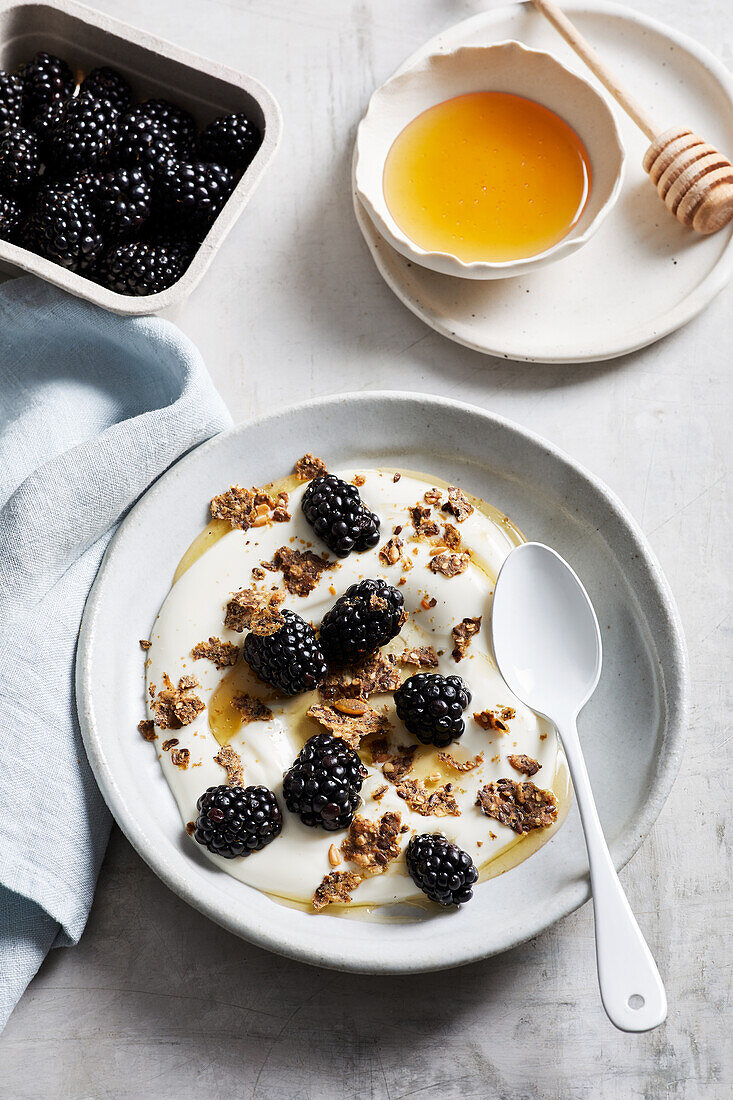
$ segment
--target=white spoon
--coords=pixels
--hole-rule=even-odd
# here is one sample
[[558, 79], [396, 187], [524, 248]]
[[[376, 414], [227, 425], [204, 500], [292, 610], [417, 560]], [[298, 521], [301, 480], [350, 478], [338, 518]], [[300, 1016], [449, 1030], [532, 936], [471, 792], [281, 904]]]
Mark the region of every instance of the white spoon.
[[522, 544], [507, 557], [496, 582], [492, 614], [492, 639], [496, 661], [503, 679], [516, 697], [555, 725], [562, 742], [573, 783], [587, 847], [594, 904], [597, 961], [600, 990], [605, 1011], [615, 1026], [631, 1033], [653, 1029], [666, 1019], [667, 1005], [665, 989], [653, 959], [629, 905], [613, 865], [598, 816], [575, 724], [578, 714], [594, 692], [600, 676], [602, 656], [600, 631], [592, 604], [579, 578], [559, 554], [539, 543]]

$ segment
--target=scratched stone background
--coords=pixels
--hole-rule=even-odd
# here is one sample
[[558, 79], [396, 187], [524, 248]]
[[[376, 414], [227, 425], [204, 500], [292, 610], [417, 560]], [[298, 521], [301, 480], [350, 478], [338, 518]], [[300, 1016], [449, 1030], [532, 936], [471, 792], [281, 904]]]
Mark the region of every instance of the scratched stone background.
[[[390, 979], [346, 976], [294, 964], [247, 945], [205, 920], [162, 886], [115, 829], [86, 933], [77, 949], [53, 951], [0, 1037], [0, 1096], [14, 1100], [107, 1098], [314, 1100], [486, 1098], [521, 1100], [719, 1100], [731, 1096], [731, 890], [725, 766], [731, 726], [730, 525], [725, 479], [731, 456], [733, 297], [730, 287], [688, 328], [655, 346], [614, 362], [591, 366], [527, 366], [486, 358], [441, 339], [407, 311], [383, 285], [359, 236], [350, 207], [348, 168], [355, 127], [371, 91], [419, 44], [444, 26], [481, 10], [475, 0], [109, 0], [97, 0], [96, 7], [263, 79], [284, 107], [285, 137], [273, 168], [207, 277], [175, 320], [198, 344], [236, 420], [248, 419], [281, 399], [366, 388], [414, 389], [460, 397], [503, 414], [552, 439], [603, 478], [625, 501], [649, 537], [680, 603], [692, 661], [693, 708], [688, 747], [676, 786], [650, 837], [621, 876], [667, 983], [671, 1008], [666, 1025], [645, 1037], [615, 1032], [601, 1011], [594, 972], [592, 913], [587, 906], [525, 946], [480, 965], [442, 974]], [[732, 65], [733, 27], [728, 0], [638, 0], [639, 7], [693, 35]]]

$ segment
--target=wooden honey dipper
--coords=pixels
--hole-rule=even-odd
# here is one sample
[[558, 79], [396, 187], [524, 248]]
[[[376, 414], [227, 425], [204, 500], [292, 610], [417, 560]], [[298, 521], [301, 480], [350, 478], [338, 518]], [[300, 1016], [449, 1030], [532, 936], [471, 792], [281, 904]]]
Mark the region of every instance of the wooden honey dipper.
[[600, 81], [626, 113], [651, 142], [643, 160], [643, 166], [668, 209], [684, 225], [702, 234], [712, 234], [733, 221], [733, 165], [731, 161], [687, 127], [679, 126], [662, 132], [638, 103], [617, 81], [593, 48], [552, 0], [532, 0], [533, 5], [554, 27]]

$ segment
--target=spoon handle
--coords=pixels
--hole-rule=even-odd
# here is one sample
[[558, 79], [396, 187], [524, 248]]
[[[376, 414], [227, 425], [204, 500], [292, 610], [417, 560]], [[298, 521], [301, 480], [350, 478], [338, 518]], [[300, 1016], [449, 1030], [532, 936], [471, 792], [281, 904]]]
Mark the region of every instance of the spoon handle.
[[611, 859], [598, 815], [574, 719], [570, 719], [558, 728], [572, 778], [588, 852], [594, 906], [597, 964], [601, 997], [607, 1015], [616, 1027], [627, 1032], [642, 1032], [655, 1028], [666, 1019], [667, 1003], [665, 989], [654, 960], [633, 914]]

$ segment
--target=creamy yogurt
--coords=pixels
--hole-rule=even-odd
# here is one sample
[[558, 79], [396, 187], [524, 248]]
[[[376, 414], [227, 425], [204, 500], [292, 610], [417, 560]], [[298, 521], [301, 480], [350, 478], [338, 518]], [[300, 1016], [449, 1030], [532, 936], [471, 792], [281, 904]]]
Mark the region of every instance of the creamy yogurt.
[[[432, 486], [441, 487], [446, 500], [445, 483], [419, 474], [403, 473], [395, 483], [393, 470], [346, 469], [337, 472], [347, 482], [359, 475], [361, 499], [381, 517], [381, 538], [374, 550], [352, 554], [321, 575], [312, 593], [302, 598], [288, 593], [284, 604], [317, 627], [326, 611], [351, 584], [365, 578], [383, 578], [403, 593], [409, 621], [385, 650], [398, 654], [406, 647], [430, 645], [439, 653], [438, 673], [461, 675], [472, 694], [463, 737], [446, 748], [459, 762], [484, 754], [481, 765], [463, 774], [447, 768], [431, 746], [420, 746], [409, 779], [440, 775], [440, 783], [451, 782], [461, 816], [421, 816], [409, 808], [392, 783], [378, 802], [371, 795], [387, 782], [379, 764], [372, 765], [369, 751], [361, 752], [369, 774], [362, 787], [361, 815], [376, 820], [388, 810], [398, 811], [409, 830], [402, 835], [403, 849], [414, 833], [441, 832], [469, 853], [484, 875], [494, 867], [504, 869], [538, 848], [538, 835], [520, 840], [510, 828], [484, 815], [475, 803], [478, 788], [500, 778], [525, 779], [508, 764], [508, 754], [524, 753], [541, 763], [533, 782], [555, 793], [562, 804], [566, 794], [562, 757], [554, 731], [510, 694], [498, 673], [491, 654], [489, 625], [494, 584], [503, 559], [523, 537], [505, 516], [474, 498], [475, 512], [456, 526], [472, 558], [465, 572], [449, 578], [428, 569], [436, 542], [416, 537], [408, 512]], [[212, 636], [241, 645], [243, 636], [224, 627], [225, 606], [232, 594], [242, 588], [283, 586], [282, 573], [267, 572], [265, 580], [253, 581], [251, 572], [283, 545], [319, 553], [325, 550], [302, 515], [301, 500], [308, 483], [298, 483], [290, 495], [291, 520], [242, 531], [214, 523], [184, 559], [154, 626], [147, 663], [147, 682], [161, 687], [165, 673], [175, 684], [181, 676], [195, 675], [200, 685], [195, 691], [206, 707], [190, 725], [175, 731], [159, 731], [154, 745], [185, 824], [196, 819], [196, 799], [210, 786], [226, 783], [225, 769], [214, 760], [222, 743], [229, 743], [242, 759], [245, 785], [264, 784], [275, 792], [283, 809], [283, 834], [260, 852], [230, 861], [199, 849], [223, 871], [260, 890], [290, 901], [308, 904], [321, 880], [332, 870], [328, 850], [347, 835], [307, 827], [283, 805], [282, 778], [307, 739], [323, 729], [305, 713], [319, 698], [316, 693], [285, 699], [257, 680], [243, 661], [219, 672], [211, 661], [191, 658], [192, 647]], [[383, 874], [368, 878], [355, 890], [351, 907], [378, 906], [424, 898], [409, 877], [402, 855]], [[272, 719], [242, 725], [241, 716], [230, 704], [231, 697], [242, 690], [263, 700], [272, 711]], [[482, 615], [482, 625], [459, 664], [453, 658], [451, 629], [464, 618]], [[396, 747], [416, 743], [397, 719], [391, 695], [372, 695], [369, 705], [387, 714], [393, 728], [391, 743]], [[407, 572], [399, 564], [385, 566], [377, 556], [396, 526], [402, 526], [403, 554], [413, 565]], [[507, 734], [483, 729], [472, 717], [474, 711], [514, 709]], [[161, 744], [172, 735], [190, 753], [188, 768], [176, 767]], [[433, 518], [456, 523], [436, 506]], [[403, 666], [404, 679], [420, 670]], [[356, 869], [342, 861], [338, 870]], [[536, 831], [548, 836], [554, 829]]]

